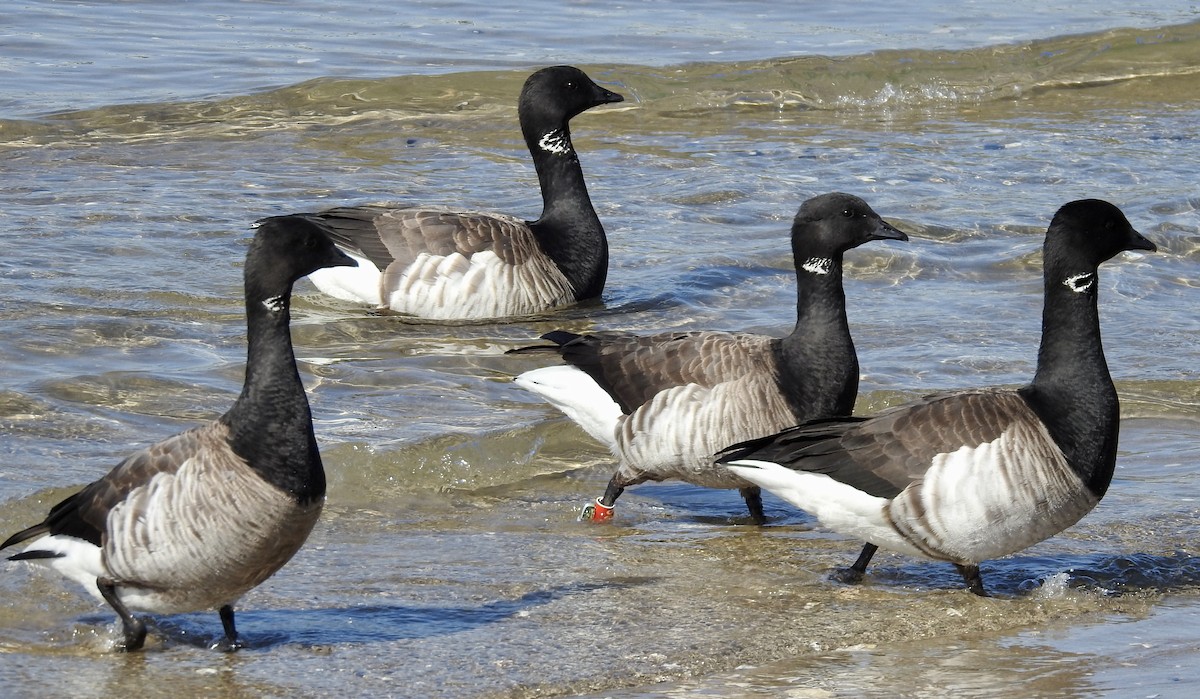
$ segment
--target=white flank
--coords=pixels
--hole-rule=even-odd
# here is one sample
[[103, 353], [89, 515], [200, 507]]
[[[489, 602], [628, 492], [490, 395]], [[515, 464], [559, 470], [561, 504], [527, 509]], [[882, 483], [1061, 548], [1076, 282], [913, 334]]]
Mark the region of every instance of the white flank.
[[684, 384], [659, 391], [620, 423], [616, 438], [617, 451], [628, 476], [645, 473], [658, 478], [679, 478], [697, 485], [718, 488], [745, 487], [745, 483], [737, 479], [720, 477], [730, 475], [728, 470], [714, 467], [712, 455], [722, 447], [739, 440], [728, 438], [729, 431], [736, 430], [731, 416], [715, 390], [695, 384]]
[[520, 266], [507, 264], [492, 252], [477, 252], [469, 258], [457, 253], [445, 256], [423, 253], [402, 272], [388, 272], [386, 305], [395, 311], [433, 319], [480, 319], [532, 314], [567, 303], [573, 299], [569, 282], [553, 262], [539, 254]]
[[752, 460], [738, 460], [725, 465], [738, 475], [817, 517], [822, 525], [834, 531], [898, 552], [919, 556], [925, 555], [898, 534], [889, 522], [885, 513], [886, 499], [873, 496], [825, 475], [793, 470], [771, 462]]
[[368, 304], [375, 307], [382, 305], [380, 290], [381, 271], [371, 262], [362, 256], [343, 249], [344, 252], [357, 262], [357, 267], [340, 266], [319, 269], [307, 277], [321, 292], [340, 300]]
[[738, 378], [718, 383], [710, 388], [695, 384], [685, 384], [660, 391], [622, 420], [617, 431], [617, 450], [625, 475], [649, 474], [662, 479], [677, 478], [696, 485], [713, 488], [744, 488], [750, 484], [714, 463], [713, 455], [729, 444], [774, 433], [790, 425], [793, 420], [791, 412], [779, 392], [773, 376], [764, 372], [749, 372]]
[[1074, 524], [1098, 502], [1078, 476], [1074, 473], [1040, 421], [1015, 422], [995, 441], [936, 456], [922, 479], [894, 498], [890, 506], [892, 518], [907, 536], [921, 541], [950, 560], [979, 561], [1011, 554], [1049, 537]]
[[586, 373], [572, 366], [558, 365], [525, 372], [514, 379], [516, 384], [541, 396], [578, 424], [591, 436], [609, 448], [614, 446], [616, 428], [623, 414], [618, 404]]

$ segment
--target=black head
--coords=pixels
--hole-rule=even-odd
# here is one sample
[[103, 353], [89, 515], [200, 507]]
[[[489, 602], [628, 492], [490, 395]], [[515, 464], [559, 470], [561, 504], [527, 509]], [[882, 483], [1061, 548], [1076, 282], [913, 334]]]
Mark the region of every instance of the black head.
[[797, 255], [822, 255], [832, 258], [838, 258], [846, 251], [871, 240], [908, 240], [907, 235], [886, 222], [861, 198], [847, 194], [834, 192], [816, 196], [804, 202], [795, 217], [792, 228], [792, 246]]
[[337, 248], [319, 225], [303, 216], [290, 215], [267, 218], [258, 223], [256, 233], [247, 255], [245, 274], [248, 281], [253, 277], [265, 286], [278, 288], [282, 286], [288, 289], [297, 280], [319, 269], [337, 266], [358, 266], [354, 260]]
[[542, 132], [550, 130], [563, 128], [568, 120], [586, 110], [604, 104], [622, 102], [624, 97], [599, 86], [582, 71], [572, 66], [554, 66], [537, 70], [526, 80], [519, 99], [518, 109], [522, 123]]
[[1156, 246], [1134, 229], [1120, 209], [1111, 203], [1097, 199], [1076, 200], [1063, 205], [1056, 213], [1048, 229], [1045, 244], [1046, 259], [1069, 259], [1086, 266], [1095, 267], [1123, 251], [1134, 250], [1157, 251]]

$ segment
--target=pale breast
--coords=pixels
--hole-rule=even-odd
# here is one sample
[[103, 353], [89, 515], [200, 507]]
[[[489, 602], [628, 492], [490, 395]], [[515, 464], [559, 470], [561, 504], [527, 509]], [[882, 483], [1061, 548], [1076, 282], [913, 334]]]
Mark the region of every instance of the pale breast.
[[174, 473], [159, 473], [147, 484], [136, 489], [109, 513], [103, 555], [110, 577], [117, 582], [121, 598], [134, 609], [160, 613], [173, 613], [214, 608], [229, 604], [276, 572], [300, 549], [318, 519], [322, 501], [300, 506], [285, 493], [266, 483], [230, 451], [218, 457], [188, 460]]
[[1039, 420], [1019, 420], [1008, 427], [996, 440], [973, 447], [963, 447], [952, 453], [938, 455], [923, 479], [908, 487], [891, 502], [888, 513], [895, 527], [908, 539], [932, 557], [963, 563], [973, 563], [1014, 553], [1067, 529], [1095, 507], [1098, 501], [1067, 462]]

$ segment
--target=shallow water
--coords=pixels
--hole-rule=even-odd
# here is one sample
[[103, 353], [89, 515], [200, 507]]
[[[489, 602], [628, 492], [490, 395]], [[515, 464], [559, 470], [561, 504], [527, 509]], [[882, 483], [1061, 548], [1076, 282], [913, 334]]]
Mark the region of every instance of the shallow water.
[[[239, 625], [252, 647], [231, 657], [203, 649], [220, 631], [215, 613], [160, 618], [146, 653], [123, 658], [107, 651], [118, 632], [113, 615], [58, 579], [11, 563], [0, 577], [0, 680], [13, 696], [119, 693], [224, 696], [869, 696], [990, 695], [1015, 686], [1023, 696], [1189, 696], [1200, 676], [1188, 659], [1197, 648], [1200, 385], [1195, 372], [1200, 221], [1195, 183], [1200, 29], [1193, 10], [1114, 4], [1105, 12], [1031, 2], [1002, 17], [989, 4], [919, 4], [854, 17], [823, 6], [789, 22], [773, 21], [771, 4], [665, 3], [613, 12], [585, 3], [513, 11], [475, 4], [289, 3], [206, 3], [202, 10], [149, 3], [23, 3], [0, 63], [5, 255], [0, 261], [0, 532], [15, 531], [136, 448], [223, 412], [239, 392], [244, 352], [240, 265], [250, 222], [262, 216], [353, 201], [450, 202], [537, 217], [536, 181], [515, 124], [515, 96], [531, 65], [574, 62], [629, 100], [576, 118], [572, 127], [594, 201], [611, 238], [612, 267], [602, 303], [507, 324], [416, 323], [325, 300], [301, 283], [293, 331], [331, 483], [326, 517], [295, 561], [239, 604]], [[610, 526], [577, 523], [578, 507], [601, 492], [614, 464], [603, 448], [508, 379], [545, 359], [502, 354], [554, 328], [743, 329], [780, 334], [790, 328], [794, 297], [787, 225], [803, 198], [831, 189], [855, 192], [912, 235], [910, 243], [870, 243], [847, 256], [848, 307], [863, 373], [859, 411], [872, 411], [933, 390], [1024, 382], [1032, 373], [1040, 309], [1040, 236], [1058, 205], [1092, 195], [1116, 202], [1161, 252], [1124, 255], [1101, 269], [1103, 336], [1125, 415], [1116, 480], [1104, 502], [1076, 528], [983, 570], [999, 599], [972, 598], [949, 566], [882, 554], [860, 588], [829, 583], [827, 571], [850, 562], [858, 544], [815, 529], [811, 519], [768, 497], [769, 527], [747, 527], [739, 496], [670, 483], [630, 489]]]

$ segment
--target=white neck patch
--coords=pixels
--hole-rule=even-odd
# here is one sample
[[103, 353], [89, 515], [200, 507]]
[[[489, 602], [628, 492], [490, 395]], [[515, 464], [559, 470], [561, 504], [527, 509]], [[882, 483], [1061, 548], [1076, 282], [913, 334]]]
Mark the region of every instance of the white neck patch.
[[572, 147], [562, 130], [554, 130], [543, 135], [538, 143], [538, 147], [544, 151], [551, 153], [563, 155], [572, 152]]
[[801, 269], [814, 274], [825, 275], [829, 274], [832, 267], [833, 261], [829, 258], [820, 258], [814, 257], [809, 259], [802, 264]]
[[1085, 272], [1068, 277], [1062, 282], [1065, 286], [1075, 293], [1083, 293], [1090, 289], [1095, 283], [1095, 273]]
[[284, 310], [286, 306], [286, 299], [284, 295], [267, 298], [262, 303], [267, 310], [273, 312], [279, 312]]

